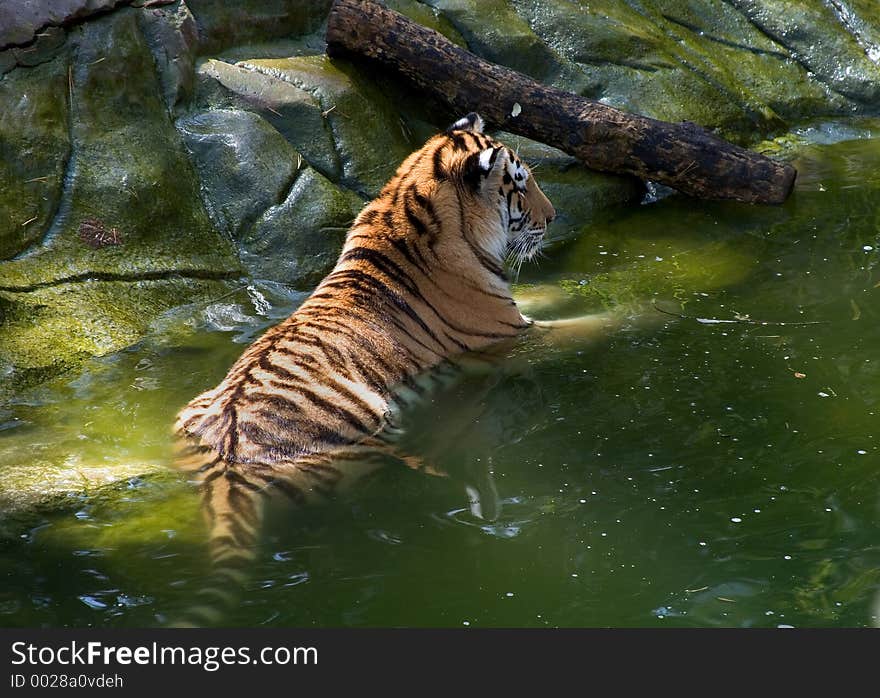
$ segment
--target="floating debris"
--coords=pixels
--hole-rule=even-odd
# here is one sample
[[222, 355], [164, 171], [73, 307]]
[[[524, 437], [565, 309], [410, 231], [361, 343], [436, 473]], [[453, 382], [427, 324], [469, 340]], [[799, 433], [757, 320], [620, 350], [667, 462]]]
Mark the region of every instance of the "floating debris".
[[694, 589], [685, 589], [685, 593], [692, 594], [697, 593], [708, 590], [710, 586], [704, 586]]

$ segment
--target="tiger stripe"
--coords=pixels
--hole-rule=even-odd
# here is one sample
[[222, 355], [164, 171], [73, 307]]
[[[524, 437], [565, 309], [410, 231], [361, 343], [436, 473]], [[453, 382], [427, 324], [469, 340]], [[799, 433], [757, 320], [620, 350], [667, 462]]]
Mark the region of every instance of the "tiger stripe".
[[217, 606], [229, 606], [236, 597], [229, 584], [240, 584], [256, 553], [265, 504], [275, 494], [296, 506], [335, 496], [390, 462], [431, 472], [431, 465], [397, 451], [402, 411], [425, 399], [432, 390], [457, 379], [462, 370], [457, 358], [469, 351], [482, 360], [492, 360], [483, 350], [521, 333], [529, 324], [513, 302], [504, 269], [505, 255], [515, 252], [521, 259], [534, 254], [554, 210], [526, 168], [509, 148], [483, 133], [483, 120], [471, 113], [408, 157], [374, 200], [364, 207], [353, 223], [335, 267], [290, 317], [265, 333], [243, 352], [220, 384], [193, 399], [177, 416], [178, 466], [200, 485], [214, 570], [185, 624], [214, 623], [223, 617]]

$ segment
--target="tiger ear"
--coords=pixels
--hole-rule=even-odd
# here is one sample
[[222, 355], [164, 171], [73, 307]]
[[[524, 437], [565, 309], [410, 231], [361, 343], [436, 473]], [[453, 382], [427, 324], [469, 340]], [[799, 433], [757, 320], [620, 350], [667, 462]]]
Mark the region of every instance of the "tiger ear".
[[485, 125], [484, 121], [480, 115], [475, 112], [471, 112], [461, 118], [451, 125], [445, 132], [449, 134], [456, 130], [471, 131], [477, 133], [483, 133]]
[[493, 171], [504, 168], [507, 157], [503, 146], [493, 146], [478, 152], [471, 153], [465, 160], [462, 167], [462, 180], [473, 189], [478, 190]]

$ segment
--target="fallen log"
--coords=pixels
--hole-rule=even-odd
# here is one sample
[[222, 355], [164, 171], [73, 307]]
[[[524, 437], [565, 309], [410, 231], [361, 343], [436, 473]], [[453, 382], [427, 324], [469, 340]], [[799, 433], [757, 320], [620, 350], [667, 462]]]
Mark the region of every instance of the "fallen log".
[[699, 198], [773, 204], [783, 203], [792, 189], [797, 172], [793, 167], [732, 144], [691, 122], [669, 123], [626, 112], [535, 81], [518, 72], [490, 63], [455, 45], [440, 34], [370, 0], [334, 0], [326, 29], [327, 54], [336, 57], [362, 57], [378, 62], [405, 77], [414, 88], [431, 94], [459, 114], [477, 110], [491, 125], [558, 148], [580, 159], [589, 167], [599, 171], [630, 175], [668, 185], [686, 194]]

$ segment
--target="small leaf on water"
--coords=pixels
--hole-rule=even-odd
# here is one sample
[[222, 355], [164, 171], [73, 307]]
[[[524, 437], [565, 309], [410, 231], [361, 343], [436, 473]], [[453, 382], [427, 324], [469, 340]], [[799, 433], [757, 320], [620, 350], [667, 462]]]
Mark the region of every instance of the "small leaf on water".
[[850, 305], [853, 312], [851, 320], [856, 321], [860, 319], [861, 313], [860, 308], [854, 300], [850, 298]]

